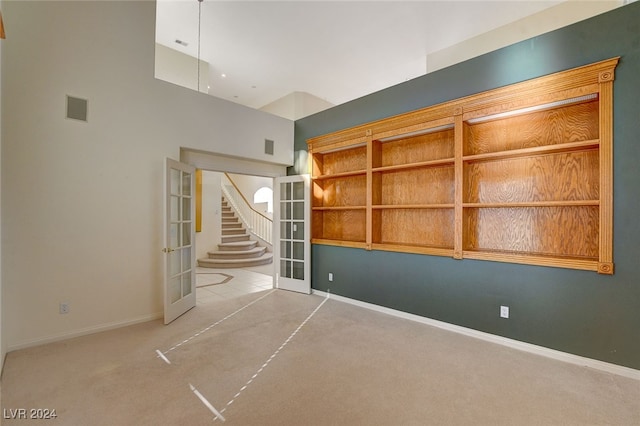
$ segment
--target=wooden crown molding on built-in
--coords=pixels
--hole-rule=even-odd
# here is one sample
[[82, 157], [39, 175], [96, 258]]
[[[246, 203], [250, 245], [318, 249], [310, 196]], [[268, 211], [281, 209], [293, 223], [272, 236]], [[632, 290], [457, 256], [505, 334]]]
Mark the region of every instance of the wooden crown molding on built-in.
[[[367, 136], [371, 136], [375, 139], [385, 137], [380, 135], [409, 133], [412, 127], [418, 128], [439, 119], [453, 122], [453, 116], [464, 114], [464, 120], [483, 115], [489, 115], [509, 110], [513, 110], [579, 96], [599, 91], [599, 83], [612, 82], [615, 76], [614, 71], [620, 57], [615, 57], [610, 59], [491, 90], [378, 120], [308, 139], [307, 143], [309, 152], [338, 148], [365, 141]], [[481, 114], [476, 111], [483, 110]]]

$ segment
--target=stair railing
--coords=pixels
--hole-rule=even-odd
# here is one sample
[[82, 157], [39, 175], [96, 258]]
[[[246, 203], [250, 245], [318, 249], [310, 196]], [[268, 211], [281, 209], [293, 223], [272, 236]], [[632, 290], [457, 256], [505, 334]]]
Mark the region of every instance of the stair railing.
[[224, 179], [222, 181], [222, 192], [225, 197], [238, 215], [241, 221], [249, 232], [272, 247], [272, 236], [273, 222], [271, 218], [256, 210], [252, 206], [247, 200], [227, 173], [223, 173], [230, 184], [225, 184]]

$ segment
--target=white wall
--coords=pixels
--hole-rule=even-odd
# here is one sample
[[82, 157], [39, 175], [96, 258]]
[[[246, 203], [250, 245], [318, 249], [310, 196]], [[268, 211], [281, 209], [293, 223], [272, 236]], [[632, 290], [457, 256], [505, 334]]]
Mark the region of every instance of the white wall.
[[[2, 231], [0, 226], [0, 375], [1, 375], [6, 352], [4, 328], [5, 322], [3, 317], [4, 311], [2, 308], [3, 295], [2, 276]], [[1, 203], [2, 195], [2, 166], [1, 168], [2, 160], [2, 46], [4, 41], [0, 39], [0, 224], [2, 223], [2, 201]], [[0, 5], [2, 5], [3, 1], [0, 1]]]
[[202, 231], [196, 234], [196, 250], [198, 259], [208, 257], [207, 252], [217, 249], [217, 244], [221, 242], [221, 173], [213, 172], [204, 170], [202, 173]]
[[[198, 59], [166, 46], [156, 43], [155, 48], [155, 78], [194, 90], [198, 90], [204, 93], [208, 93], [209, 63]], [[195, 64], [199, 62], [199, 79], [200, 83], [198, 87], [198, 69]]]
[[429, 73], [501, 48], [577, 22], [608, 11], [623, 5], [623, 0], [569, 0], [562, 3], [498, 28], [436, 52], [427, 55], [427, 72]]
[[331, 108], [334, 104], [305, 92], [296, 91], [264, 106], [259, 109], [291, 120], [297, 120], [324, 110]]
[[[11, 36], [3, 42], [2, 141], [2, 267], [4, 335], [9, 350], [157, 317], [162, 308], [163, 234], [163, 178], [165, 157], [179, 158], [181, 147], [288, 165], [293, 163], [293, 122], [154, 79], [155, 23], [155, 3], [150, 1], [44, 2], [4, 2], [2, 11], [6, 23], [10, 23]], [[89, 102], [88, 123], [64, 119], [65, 94], [86, 98]], [[265, 137], [276, 141], [273, 157], [263, 153]], [[70, 314], [59, 315], [57, 305], [62, 301], [70, 302]]]
[[266, 212], [266, 204], [262, 203], [258, 204], [253, 203], [253, 195], [260, 187], [267, 187], [273, 189], [273, 179], [268, 177], [254, 176], [239, 174], [229, 174], [229, 175], [238, 188], [253, 208], [271, 218], [272, 214]]

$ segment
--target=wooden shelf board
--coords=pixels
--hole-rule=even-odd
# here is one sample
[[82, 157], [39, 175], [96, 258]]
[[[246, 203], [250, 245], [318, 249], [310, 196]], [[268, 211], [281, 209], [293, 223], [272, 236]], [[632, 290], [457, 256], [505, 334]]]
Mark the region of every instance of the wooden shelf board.
[[367, 136], [360, 136], [355, 139], [349, 140], [344, 140], [336, 141], [326, 140], [321, 144], [312, 144], [311, 151], [316, 154], [329, 154], [341, 151], [364, 147], [367, 143]]
[[498, 160], [521, 157], [528, 156], [552, 154], [558, 153], [575, 151], [591, 149], [595, 149], [599, 147], [599, 139], [584, 141], [550, 145], [504, 151], [463, 156], [463, 162], [485, 161]]
[[432, 255], [451, 257], [453, 256], [453, 248], [446, 248], [411, 245], [392, 244], [378, 243], [372, 243], [372, 249], [374, 250], [389, 251], [407, 253], [412, 253]]
[[361, 170], [357, 170], [351, 171], [332, 174], [323, 175], [315, 176], [312, 178], [315, 180], [321, 180], [339, 178], [349, 177], [356, 176], [365, 176], [367, 172], [366, 172], [365, 168]]
[[375, 209], [381, 209], [379, 210], [386, 209], [453, 209], [455, 204], [451, 203], [449, 204], [417, 204], [395, 205], [373, 205], [372, 208]]
[[382, 142], [391, 142], [402, 139], [432, 133], [450, 130], [453, 129], [453, 117], [445, 117], [443, 118], [394, 129], [380, 132], [376, 132], [372, 134], [372, 139]]
[[367, 206], [327, 206], [325, 207], [316, 206], [312, 207], [313, 212], [314, 211], [331, 211], [350, 210], [365, 210]]
[[398, 171], [400, 170], [422, 168], [444, 166], [454, 166], [454, 158], [446, 158], [448, 159], [433, 160], [421, 162], [403, 164], [387, 166], [377, 167], [372, 168], [372, 172], [376, 173], [377, 172]]
[[313, 238], [311, 241], [312, 244], [329, 245], [334, 246], [347, 247], [365, 249], [367, 248], [367, 243], [359, 241], [335, 240], [317, 238]]
[[573, 200], [569, 201], [550, 201], [528, 202], [498, 203], [463, 203], [463, 208], [507, 208], [530, 207], [562, 207], [585, 206], [599, 206], [599, 200]]
[[589, 258], [578, 258], [558, 255], [554, 256], [547, 256], [531, 254], [532, 255], [509, 252], [473, 250], [463, 250], [463, 258], [467, 259], [496, 261], [510, 263], [526, 264], [540, 266], [557, 267], [593, 271], [598, 271], [598, 260]]

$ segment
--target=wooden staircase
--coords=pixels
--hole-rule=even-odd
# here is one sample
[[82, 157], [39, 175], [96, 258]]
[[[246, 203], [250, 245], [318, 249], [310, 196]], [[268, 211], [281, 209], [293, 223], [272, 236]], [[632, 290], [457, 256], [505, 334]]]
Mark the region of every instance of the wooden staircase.
[[216, 250], [208, 252], [208, 258], [198, 259], [198, 266], [212, 268], [239, 268], [257, 266], [272, 263], [273, 259], [273, 254], [267, 251], [266, 247], [258, 246], [258, 242], [251, 239], [250, 235], [240, 222], [235, 213], [223, 197], [221, 213], [222, 217], [221, 242]]

